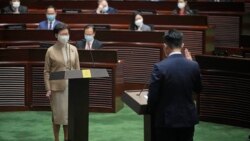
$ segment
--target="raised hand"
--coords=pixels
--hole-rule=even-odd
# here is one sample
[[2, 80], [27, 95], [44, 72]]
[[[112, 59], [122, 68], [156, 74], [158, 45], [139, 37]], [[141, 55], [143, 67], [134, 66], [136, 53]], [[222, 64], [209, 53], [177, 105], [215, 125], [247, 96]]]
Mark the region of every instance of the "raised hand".
[[192, 57], [192, 56], [188, 49], [186, 47], [184, 51], [185, 58], [189, 60], [193, 60]]

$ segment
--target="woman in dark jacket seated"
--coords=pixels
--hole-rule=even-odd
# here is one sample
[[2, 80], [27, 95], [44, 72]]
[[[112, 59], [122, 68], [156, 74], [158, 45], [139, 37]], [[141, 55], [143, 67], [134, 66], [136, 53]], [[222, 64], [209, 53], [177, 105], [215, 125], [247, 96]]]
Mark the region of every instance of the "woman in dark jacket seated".
[[141, 31], [151, 31], [152, 29], [150, 26], [143, 23], [143, 17], [141, 13], [137, 12], [134, 14], [134, 16], [130, 25], [130, 30]]
[[193, 15], [194, 13], [190, 8], [188, 5], [188, 4], [187, 0], [178, 0], [177, 7], [174, 11], [173, 9], [173, 14], [176, 15]]

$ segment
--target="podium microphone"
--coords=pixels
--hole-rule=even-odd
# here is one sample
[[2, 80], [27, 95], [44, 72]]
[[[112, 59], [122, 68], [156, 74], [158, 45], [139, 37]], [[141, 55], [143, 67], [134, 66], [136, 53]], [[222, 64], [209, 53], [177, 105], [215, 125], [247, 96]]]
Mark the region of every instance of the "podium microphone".
[[92, 49], [89, 49], [89, 53], [91, 58], [92, 66], [95, 67], [95, 63], [92, 51]]
[[[92, 67], [95, 67], [95, 62], [94, 57], [92, 52], [92, 48], [90, 48], [88, 49], [91, 61], [92, 65]], [[87, 42], [86, 43], [87, 45]]]
[[145, 81], [145, 82], [141, 90], [137, 95], [137, 96], [141, 96], [141, 95], [143, 91], [146, 87], [148, 82], [149, 82], [150, 78], [146, 78]]
[[[69, 70], [72, 70], [71, 58], [71, 54], [70, 45], [71, 40], [70, 39], [66, 45], [66, 49], [68, 52], [67, 56], [70, 56], [68, 57], [69, 65]], [[67, 52], [66, 51], [66, 53], [67, 53]]]

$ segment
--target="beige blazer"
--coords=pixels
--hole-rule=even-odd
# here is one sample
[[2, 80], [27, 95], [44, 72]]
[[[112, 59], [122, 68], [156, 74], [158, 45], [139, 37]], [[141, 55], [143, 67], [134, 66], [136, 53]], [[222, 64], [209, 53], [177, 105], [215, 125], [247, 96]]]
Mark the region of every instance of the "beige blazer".
[[[56, 44], [46, 50], [47, 51], [45, 56], [44, 73], [44, 78], [46, 90], [57, 91], [62, 91], [65, 89], [66, 85], [66, 80], [49, 80], [49, 76], [51, 72], [63, 71], [68, 70], [71, 68], [71, 70], [79, 70], [80, 68], [79, 57], [77, 49], [75, 46], [68, 44], [66, 49], [67, 49], [66, 53], [67, 53], [68, 62], [66, 63], [65, 63], [63, 54], [62, 49], [62, 47], [60, 47]], [[70, 53], [67, 52], [70, 50]]]

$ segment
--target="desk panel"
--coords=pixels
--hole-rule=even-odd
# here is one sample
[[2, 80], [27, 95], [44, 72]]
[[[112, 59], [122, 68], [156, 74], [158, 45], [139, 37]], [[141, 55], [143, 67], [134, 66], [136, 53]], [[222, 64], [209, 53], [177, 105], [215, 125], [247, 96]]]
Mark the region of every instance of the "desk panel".
[[212, 56], [202, 55], [197, 55], [196, 58], [201, 68], [202, 80], [203, 85], [203, 89], [199, 97], [199, 104], [200, 119], [204, 121], [208, 121], [246, 127], [250, 127], [250, 113], [249, 109], [250, 105], [249, 101], [250, 99], [250, 69], [249, 67], [250, 59], [239, 58], [225, 57]]

